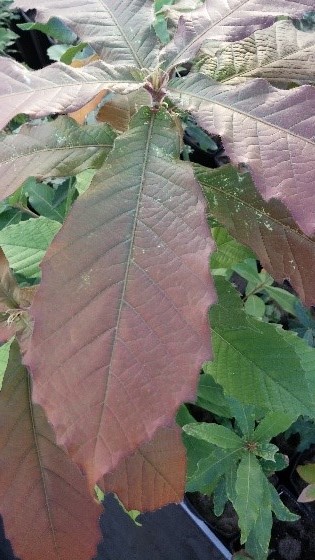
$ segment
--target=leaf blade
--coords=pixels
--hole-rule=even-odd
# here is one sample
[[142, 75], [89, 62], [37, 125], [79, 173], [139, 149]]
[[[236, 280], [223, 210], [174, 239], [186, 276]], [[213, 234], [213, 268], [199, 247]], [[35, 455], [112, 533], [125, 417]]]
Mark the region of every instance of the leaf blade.
[[135, 78], [135, 69], [125, 67], [117, 68], [100, 61], [93, 62], [82, 68], [75, 68], [59, 62], [35, 71], [31, 71], [21, 64], [8, 58], [0, 57], [0, 108], [1, 112], [0, 127], [2, 128], [15, 116], [20, 113], [24, 113], [34, 118], [46, 116], [53, 113], [73, 112], [80, 108], [102, 91], [109, 90], [114, 92], [125, 93], [139, 89], [144, 81], [138, 73]]
[[75, 9], [59, 0], [16, 0], [12, 5], [26, 10], [32, 8], [37, 8], [37, 20], [46, 22], [50, 16], [56, 16], [61, 19], [79, 36], [81, 40], [89, 43], [102, 58], [111, 64], [131, 65], [140, 68], [149, 68], [155, 65], [157, 54], [157, 40], [153, 28], [154, 15], [152, 3], [147, 0], [91, 0], [88, 4], [83, 0], [76, 0]]
[[0, 143], [0, 169], [2, 178], [1, 187], [1, 197], [5, 198], [24, 182], [28, 177], [36, 175], [42, 179], [48, 176], [62, 176], [74, 175], [83, 170], [100, 166], [111, 149], [116, 135], [108, 125], [79, 127], [70, 117], [59, 117], [55, 121], [37, 126], [23, 126], [17, 134], [7, 135]]
[[6, 428], [1, 441], [1, 456], [6, 468], [1, 470], [0, 484], [1, 502], [1, 512], [4, 516], [6, 531], [17, 554], [27, 560], [42, 558], [49, 560], [59, 560], [63, 557], [75, 557], [79, 560], [88, 560], [94, 553], [100, 536], [98, 521], [101, 509], [88, 494], [85, 479], [61, 448], [57, 448], [52, 431], [41, 409], [30, 401], [30, 383], [26, 369], [21, 365], [18, 347], [16, 341], [11, 348], [9, 362], [0, 396], [1, 405], [0, 409], [1, 423]]
[[[133, 119], [130, 130], [116, 140], [115, 146], [103, 168], [96, 174], [90, 189], [75, 202], [65, 224], [48, 251], [42, 265], [42, 282], [31, 309], [35, 320], [33, 340], [26, 359], [33, 373], [35, 399], [42, 402], [56, 430], [58, 441], [66, 446], [76, 461], [86, 469], [93, 486], [102, 475], [112, 470], [122, 458], [150, 439], [158, 428], [170, 422], [181, 402], [193, 399], [201, 363], [210, 352], [206, 308], [215, 298], [208, 271], [207, 261], [213, 247], [206, 224], [204, 203], [188, 166], [179, 161], [179, 140], [174, 122], [164, 109], [156, 113], [144, 108]], [[55, 371], [53, 378], [61, 383], [66, 369], [70, 392], [64, 395], [68, 406], [61, 405], [59, 392], [50, 387], [51, 378], [50, 367]], [[78, 407], [76, 386], [84, 381], [88, 371], [90, 376], [89, 390]], [[142, 408], [141, 418], [130, 409], [130, 398]], [[178, 350], [178, 334], [185, 342], [185, 349]], [[51, 301], [62, 313], [51, 314]], [[81, 262], [73, 259], [72, 254], [82, 254]], [[51, 352], [53, 339], [56, 343], [57, 352]], [[168, 389], [170, 384], [177, 388], [174, 394]], [[168, 380], [168, 388], [162, 380], [164, 374]], [[94, 417], [89, 418], [91, 408], [96, 411]], [[185, 384], [182, 378], [183, 367], [186, 371]], [[159, 170], [162, 163], [164, 171], [161, 177]], [[178, 231], [182, 242], [178, 245]], [[69, 266], [64, 270], [65, 259]]]

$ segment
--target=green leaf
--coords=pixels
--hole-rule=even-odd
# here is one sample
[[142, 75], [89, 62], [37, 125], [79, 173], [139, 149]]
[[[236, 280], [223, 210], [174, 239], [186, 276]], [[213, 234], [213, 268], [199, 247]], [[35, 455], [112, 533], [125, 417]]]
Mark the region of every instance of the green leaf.
[[255, 411], [255, 407], [249, 405], [245, 405], [238, 400], [228, 396], [227, 401], [229, 402], [232, 415], [234, 416], [239, 427], [243, 435], [247, 438], [251, 438], [255, 427], [255, 420], [256, 416]]
[[255, 455], [261, 457], [266, 460], [269, 461], [275, 462], [275, 455], [278, 451], [278, 447], [276, 445], [268, 443], [259, 443], [261, 444], [257, 444], [255, 451]]
[[261, 503], [259, 509], [258, 516], [254, 526], [248, 536], [245, 548], [256, 560], [266, 560], [268, 556], [269, 542], [270, 542], [272, 525], [273, 522], [267, 478], [264, 481], [264, 490]]
[[315, 365], [315, 351], [294, 334], [272, 324], [265, 323], [247, 315], [242, 308], [242, 301], [232, 286], [221, 277], [216, 277], [216, 286], [220, 301], [210, 310], [210, 320], [212, 327], [212, 338], [215, 361], [204, 364], [203, 370], [214, 377], [215, 381], [223, 386], [225, 393], [245, 403], [265, 408], [272, 412], [280, 411], [285, 413], [289, 410], [292, 418], [304, 414], [311, 416], [315, 415], [315, 380], [313, 372]]
[[239, 519], [239, 526], [241, 530], [241, 545], [246, 541], [250, 532], [253, 528], [258, 517], [261, 506], [261, 502], [263, 497], [264, 485], [264, 476], [258, 461], [254, 455], [249, 452], [243, 455], [237, 470], [236, 487], [236, 498], [233, 504], [238, 515]]
[[222, 515], [223, 512], [226, 504], [228, 500], [228, 497], [226, 491], [226, 484], [225, 477], [222, 477], [215, 488], [213, 494], [213, 506], [215, 515], [218, 516]]
[[283, 412], [269, 412], [261, 421], [257, 427], [255, 431], [254, 437], [256, 442], [267, 442], [280, 433], [284, 432], [290, 427], [294, 420], [294, 416], [289, 413]]
[[188, 480], [193, 477], [198, 468], [198, 463], [203, 459], [209, 457], [215, 448], [213, 445], [206, 442], [187, 435], [185, 432], [182, 432], [182, 439], [186, 449], [187, 459], [187, 478]]
[[53, 188], [49, 187], [46, 183], [38, 183], [34, 177], [31, 177], [23, 183], [24, 191], [28, 195], [29, 201], [33, 209], [39, 214], [52, 220], [57, 221], [62, 223], [64, 219], [64, 211], [58, 208], [59, 206], [59, 199], [56, 204], [56, 193]]
[[216, 243], [216, 249], [211, 258], [211, 270], [215, 273], [215, 269], [226, 269], [233, 268], [238, 263], [248, 258], [254, 258], [252, 251], [247, 247], [241, 244], [230, 235], [225, 228], [218, 226], [213, 228], [212, 229], [212, 235]]
[[250, 295], [247, 299], [244, 305], [244, 310], [245, 308], [246, 313], [259, 319], [260, 319], [264, 316], [265, 310], [265, 304], [263, 300], [259, 297], [255, 295]]
[[199, 406], [219, 416], [222, 416], [227, 418], [231, 418], [231, 412], [228, 401], [224, 395], [223, 390], [221, 386], [215, 382], [211, 375], [204, 374], [200, 376], [198, 388], [198, 397], [196, 403]]
[[137, 526], [141, 527], [142, 525], [137, 519], [141, 513], [140, 511], [136, 510], [127, 510], [124, 505], [119, 499], [117, 495], [115, 495], [116, 498], [124, 512], [128, 515]]
[[268, 485], [271, 503], [272, 510], [276, 516], [280, 521], [287, 521], [292, 522], [297, 521], [300, 517], [292, 512], [285, 506], [280, 498], [278, 493], [274, 486], [268, 481]]
[[61, 227], [61, 224], [43, 217], [31, 219], [7, 227], [0, 231], [0, 244], [3, 250], [11, 268], [17, 273], [23, 275], [27, 278], [40, 277], [40, 272], [39, 265], [46, 251], [52, 240]]
[[288, 467], [289, 463], [289, 460], [287, 456], [281, 453], [277, 452], [274, 457], [272, 461], [263, 459], [259, 460], [262, 467], [263, 471], [266, 475], [267, 476], [269, 476], [276, 472], [284, 469]]
[[77, 37], [75, 33], [65, 25], [62, 21], [55, 17], [51, 17], [47, 23], [26, 23], [18, 24], [18, 27], [23, 30], [37, 30], [57, 40], [58, 42], [63, 43], [71, 44], [75, 41]]
[[241, 456], [241, 450], [225, 450], [221, 448], [215, 448], [207, 458], [202, 459], [198, 462], [197, 469], [188, 480], [186, 488], [187, 491], [199, 491], [206, 486], [219, 478], [232, 468], [236, 469], [236, 464], [239, 460]]
[[258, 272], [256, 259], [250, 258], [233, 266], [233, 270], [249, 282], [250, 282], [255, 286], [259, 286], [261, 283], [261, 279]]
[[311, 464], [300, 465], [297, 467], [297, 471], [301, 477], [304, 481], [310, 484], [314, 484], [315, 482], [315, 463], [309, 463]]
[[14, 337], [9, 340], [0, 347], [0, 391], [2, 388], [2, 386], [5, 373], [8, 363], [9, 359], [10, 349], [12, 343], [14, 339]]
[[206, 441], [207, 442], [218, 446], [225, 449], [241, 449], [244, 447], [244, 443], [240, 437], [236, 433], [229, 429], [221, 425], [210, 423], [199, 423], [197, 424], [190, 424], [183, 426], [183, 430], [189, 435]]
[[60, 61], [66, 64], [71, 64], [72, 61], [74, 57], [84, 49], [87, 45], [87, 43], [80, 43], [76, 45], [71, 47], [70, 47], [64, 52], [60, 58]]
[[269, 286], [264, 288], [268, 295], [285, 311], [295, 316], [295, 304], [299, 301], [297, 297], [284, 289], [272, 286]]
[[76, 175], [76, 185], [75, 185], [79, 193], [79, 194], [83, 194], [89, 187], [91, 183], [96, 172], [96, 170], [94, 169], [88, 169]]
[[181, 427], [187, 424], [194, 423], [192, 422], [197, 422], [194, 418], [190, 413], [186, 405], [182, 404], [179, 408], [176, 417], [176, 423]]

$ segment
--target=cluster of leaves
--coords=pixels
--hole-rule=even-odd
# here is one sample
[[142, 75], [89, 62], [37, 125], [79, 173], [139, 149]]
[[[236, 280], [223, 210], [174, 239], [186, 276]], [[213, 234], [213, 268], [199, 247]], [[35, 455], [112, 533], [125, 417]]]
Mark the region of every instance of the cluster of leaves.
[[[239, 514], [242, 540], [258, 560], [266, 558], [272, 511], [281, 517], [289, 516], [265, 476], [283, 460], [269, 439], [302, 415], [315, 418], [315, 351], [304, 340], [272, 323], [267, 310], [271, 300], [291, 313], [297, 299], [272, 285], [271, 277], [280, 283], [286, 278], [306, 305], [315, 304], [313, 284], [314, 257], [313, 132], [315, 108], [312, 67], [315, 32], [299, 30], [291, 19], [277, 20], [278, 16], [298, 18], [312, 8], [312, 0], [273, 0], [272, 8], [258, 6], [255, 0], [219, 2], [166, 2], [143, 0], [76, 0], [70, 4], [58, 1], [15, 0], [14, 7], [37, 9], [36, 23], [26, 25], [43, 31], [63, 45], [54, 55], [58, 62], [35, 72], [7, 58], [0, 59], [0, 122], [6, 128], [0, 142], [1, 198], [5, 200], [0, 209], [2, 260], [1, 287], [3, 291], [1, 333], [4, 378], [0, 398], [3, 432], [1, 451], [5, 468], [0, 478], [0, 500], [7, 533], [17, 554], [24, 560], [36, 558], [89, 560], [99, 539], [96, 521], [101, 508], [89, 495], [114, 490], [128, 510], [150, 510], [182, 498], [185, 484], [185, 450], [174, 418], [181, 403], [194, 400], [201, 365], [209, 385], [205, 402], [221, 391], [227, 409], [216, 413], [234, 424], [197, 428], [206, 432], [205, 480], [194, 474], [199, 485], [217, 482], [218, 502], [229, 497]], [[208, 138], [220, 138], [232, 164], [213, 170], [184, 161], [190, 153], [183, 148], [183, 134], [195, 134], [199, 125], [198, 142], [215, 150]], [[215, 244], [206, 222], [206, 198], [211, 216], [224, 226], [212, 230], [218, 248], [212, 270], [217, 281], [216, 292], [207, 265]], [[243, 274], [248, 282], [245, 306], [227, 280], [231, 270]], [[194, 60], [209, 38], [211, 42], [209, 73]], [[235, 451], [234, 469], [217, 472], [216, 457], [224, 457]], [[21, 113], [33, 120], [16, 129], [10, 121]], [[212, 305], [210, 316], [214, 361], [211, 356], [207, 308]], [[255, 61], [244, 55], [244, 41], [249, 41]], [[231, 69], [230, 46], [240, 53]], [[260, 497], [266, 505], [266, 518], [258, 510]], [[228, 244], [229, 262], [219, 260]], [[245, 502], [241, 493], [247, 479], [249, 489]], [[263, 270], [254, 267], [253, 255], [259, 257]], [[235, 486], [228, 485], [228, 476], [234, 476]], [[257, 303], [257, 293], [263, 293], [262, 305]], [[199, 430], [187, 437], [201, 439]]]

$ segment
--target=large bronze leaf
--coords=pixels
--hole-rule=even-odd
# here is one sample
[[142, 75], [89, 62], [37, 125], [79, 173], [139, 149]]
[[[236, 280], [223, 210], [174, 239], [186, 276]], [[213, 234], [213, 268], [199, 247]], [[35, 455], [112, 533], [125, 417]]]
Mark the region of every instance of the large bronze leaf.
[[33, 118], [46, 116], [53, 113], [73, 112], [80, 108], [101, 91], [106, 90], [121, 93], [126, 93], [140, 88], [142, 84], [141, 76], [135, 69], [110, 66], [101, 61], [96, 61], [82, 68], [74, 68], [61, 63], [55, 63], [42, 69], [33, 71], [9, 58], [0, 57], [0, 128], [4, 127], [13, 117], [20, 113], [25, 113]]
[[257, 191], [248, 173], [239, 174], [236, 169], [229, 165], [216, 170], [209, 170], [199, 166], [195, 168], [197, 178], [202, 186], [209, 205], [210, 213], [218, 219], [228, 230], [233, 236], [243, 243], [251, 247], [270, 274], [279, 282], [287, 279], [305, 302], [309, 305], [315, 305], [314, 275], [315, 267], [315, 237], [309, 238], [299, 229], [285, 206], [278, 200], [264, 201]]
[[60, 116], [57, 120], [37, 126], [26, 125], [21, 128], [18, 134], [6, 135], [0, 144], [0, 171], [1, 175], [0, 198], [4, 198], [11, 194], [30, 176], [35, 176], [41, 179], [51, 175], [64, 177], [70, 175], [74, 175], [85, 169], [100, 167], [112, 147], [116, 135], [107, 124], [95, 126], [91, 125], [80, 127], [70, 118]]
[[98, 519], [102, 509], [92, 500], [87, 489], [86, 480], [64, 451], [56, 445], [53, 433], [41, 408], [31, 402], [30, 382], [26, 369], [21, 364], [17, 342], [11, 345], [9, 360], [0, 397], [0, 442], [1, 458], [0, 481], [0, 511], [4, 518], [6, 534], [11, 540], [16, 555], [23, 560], [89, 560], [95, 554], [97, 544], [100, 538]]
[[220, 134], [226, 151], [233, 162], [241, 164], [244, 169], [250, 171], [256, 186], [266, 200], [273, 198], [280, 199], [289, 209], [293, 217], [305, 233], [310, 236], [315, 232], [315, 198], [314, 193], [315, 171], [315, 146], [314, 137], [315, 115], [315, 87], [305, 85], [288, 91], [275, 88], [263, 79], [256, 79], [247, 84], [236, 87], [219, 84], [201, 74], [190, 75], [186, 80], [180, 79], [172, 80], [169, 85], [169, 90], [187, 109], [192, 111], [199, 124], [206, 130]]
[[236, 41], [251, 35], [255, 30], [269, 27], [279, 15], [298, 16], [304, 12], [314, 9], [314, 0], [274, 0], [270, 3], [263, 3], [259, 0], [212, 0], [206, 0], [202, 6], [180, 17], [177, 31], [173, 40], [162, 50], [161, 59], [168, 67], [177, 65], [194, 57], [206, 39], [222, 41]]
[[65, 445], [76, 462], [86, 470], [91, 486], [103, 475], [113, 470], [120, 461], [152, 438], [157, 429], [170, 423], [180, 403], [194, 398], [199, 369], [210, 353], [210, 342], [206, 308], [216, 299], [208, 270], [208, 260], [213, 247], [206, 221], [203, 197], [189, 165], [179, 160], [180, 140], [175, 123], [165, 110], [155, 112], [143, 107], [133, 118], [130, 129], [118, 139], [103, 168], [98, 171], [89, 190], [76, 202], [63, 227], [52, 243], [42, 265], [42, 282], [32, 305], [35, 327], [31, 346], [26, 360], [33, 373], [35, 402], [41, 403], [56, 430], [58, 443]]
[[131, 65], [140, 69], [153, 67], [156, 65], [158, 41], [152, 26], [154, 15], [152, 2], [148, 0], [88, 0], [75, 0], [69, 3], [63, 0], [15, 0], [13, 6], [25, 9], [37, 8], [37, 21], [47, 21], [49, 17], [56, 16], [61, 19], [78, 35], [81, 40], [90, 44], [100, 56], [104, 60], [110, 64]]
[[177, 426], [158, 430], [152, 441], [143, 445], [132, 455], [123, 460], [113, 473], [104, 476], [99, 485], [104, 491], [115, 492], [128, 510], [136, 509], [142, 511], [155, 510], [171, 502], [179, 502], [183, 499], [186, 477], [186, 456], [185, 449], [181, 440], [181, 429]]

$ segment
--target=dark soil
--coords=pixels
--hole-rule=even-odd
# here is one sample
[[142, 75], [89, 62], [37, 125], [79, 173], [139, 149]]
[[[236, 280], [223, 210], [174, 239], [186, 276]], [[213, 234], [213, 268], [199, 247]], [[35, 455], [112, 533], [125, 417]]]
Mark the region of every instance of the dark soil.
[[[281, 522], [275, 518], [272, 531], [272, 535], [268, 560], [315, 560], [315, 524], [314, 519], [310, 516], [308, 511], [303, 505], [298, 503], [293, 495], [285, 488], [279, 486], [279, 492], [283, 501], [288, 508], [293, 512], [300, 515], [300, 520], [293, 522]], [[235, 552], [241, 548], [236, 514], [230, 503], [226, 506], [222, 516], [216, 517], [213, 511], [213, 503], [211, 497], [202, 495], [198, 493], [188, 494], [188, 500], [194, 510], [209, 526], [231, 552]]]

